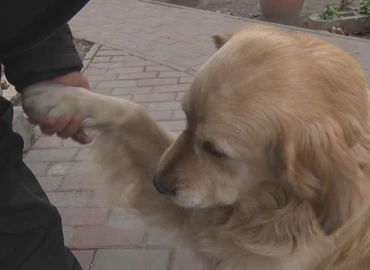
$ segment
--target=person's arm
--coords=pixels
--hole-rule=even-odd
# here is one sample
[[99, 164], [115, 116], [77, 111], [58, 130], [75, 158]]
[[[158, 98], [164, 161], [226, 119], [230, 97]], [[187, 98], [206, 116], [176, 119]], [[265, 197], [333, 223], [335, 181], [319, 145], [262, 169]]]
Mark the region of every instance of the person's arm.
[[[19, 92], [26, 86], [47, 81], [59, 84], [86, 88], [90, 90], [89, 81], [80, 73], [82, 63], [74, 46], [72, 36], [67, 23], [89, 0], [36, 0], [32, 1], [18, 0], [1, 0], [0, 31], [0, 63], [4, 63], [6, 76]], [[29, 117], [39, 124], [43, 132], [51, 135], [56, 133], [63, 138], [72, 138], [81, 143], [87, 143], [92, 140], [80, 130], [81, 120], [78, 116], [68, 115], [57, 119], [37, 118]]]
[[6, 0], [0, 0], [0, 62], [5, 58], [27, 51], [45, 40], [61, 27], [70, 21], [72, 17], [78, 13], [89, 0], [7, 0]]
[[74, 72], [80, 72], [83, 66], [82, 62], [77, 52], [73, 43], [73, 38], [69, 26], [65, 24], [51, 36], [36, 46], [22, 53], [3, 59], [2, 62], [5, 68], [5, 74], [9, 82], [14, 85], [19, 93], [24, 88], [30, 85], [62, 76]]
[[[51, 82], [63, 85], [82, 87], [91, 90], [88, 81], [80, 72], [83, 66], [82, 62], [75, 48], [72, 35], [68, 25], [65, 25], [44, 41], [40, 43], [36, 46], [22, 53], [13, 55], [2, 60], [5, 68], [5, 74], [10, 83], [16, 87], [17, 91], [22, 92], [22, 89], [33, 84], [45, 82]], [[67, 115], [58, 119], [40, 118], [35, 118], [29, 114], [30, 119], [39, 124], [42, 131], [48, 135], [58, 134], [60, 138], [71, 138], [81, 143], [87, 143], [91, 142], [91, 138], [86, 135], [80, 128], [82, 120], [78, 116], [72, 115]]]

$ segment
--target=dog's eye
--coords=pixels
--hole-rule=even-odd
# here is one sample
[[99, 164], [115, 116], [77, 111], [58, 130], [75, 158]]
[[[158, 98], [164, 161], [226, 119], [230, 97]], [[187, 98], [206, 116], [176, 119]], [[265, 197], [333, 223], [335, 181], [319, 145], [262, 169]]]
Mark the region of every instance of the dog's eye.
[[202, 145], [203, 150], [212, 155], [216, 157], [224, 157], [227, 155], [219, 149], [212, 143], [208, 141], [204, 141]]

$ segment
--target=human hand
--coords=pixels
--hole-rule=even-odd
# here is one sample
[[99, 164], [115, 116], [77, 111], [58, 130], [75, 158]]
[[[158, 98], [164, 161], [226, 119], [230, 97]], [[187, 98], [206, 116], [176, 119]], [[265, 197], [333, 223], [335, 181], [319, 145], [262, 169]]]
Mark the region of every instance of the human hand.
[[[71, 138], [76, 141], [82, 144], [87, 144], [91, 142], [92, 138], [85, 134], [81, 129], [81, 124], [83, 119], [77, 115], [65, 115], [57, 119], [53, 119], [46, 117], [37, 117], [29, 115], [30, 121], [37, 123], [40, 127], [41, 131], [45, 134], [51, 136], [55, 134], [64, 139]], [[91, 88], [87, 79], [79, 72], [72, 72], [45, 82], [50, 82], [62, 85], [69, 86], [82, 87], [87, 89], [91, 91]]]

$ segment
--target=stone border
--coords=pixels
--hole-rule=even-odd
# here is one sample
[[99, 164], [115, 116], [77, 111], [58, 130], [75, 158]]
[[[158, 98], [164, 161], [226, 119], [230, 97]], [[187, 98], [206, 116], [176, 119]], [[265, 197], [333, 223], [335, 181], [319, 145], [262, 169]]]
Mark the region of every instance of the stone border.
[[319, 18], [319, 14], [313, 14], [309, 16], [308, 23], [309, 28], [315, 30], [326, 30], [331, 29], [334, 27], [342, 29], [346, 33], [350, 34], [363, 31], [367, 33], [370, 29], [370, 15], [360, 14], [354, 11], [352, 12], [339, 12], [340, 17], [328, 20], [323, 20]]
[[83, 73], [90, 64], [92, 60], [98, 52], [102, 45], [98, 44], [99, 43], [94, 43], [94, 44], [91, 48], [86, 54], [83, 60], [83, 67], [81, 71]]

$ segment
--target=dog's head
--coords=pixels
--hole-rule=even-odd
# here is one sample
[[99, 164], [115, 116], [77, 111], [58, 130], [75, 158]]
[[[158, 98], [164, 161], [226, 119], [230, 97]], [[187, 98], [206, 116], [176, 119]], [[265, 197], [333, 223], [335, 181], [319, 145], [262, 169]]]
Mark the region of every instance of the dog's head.
[[187, 127], [162, 157], [153, 183], [161, 193], [171, 195], [178, 205], [188, 208], [202, 208], [220, 205], [231, 205], [254, 196], [264, 183], [289, 187], [299, 197], [310, 202], [325, 230], [330, 234], [348, 220], [363, 203], [367, 195], [364, 191], [367, 180], [359, 165], [353, 149], [364, 132], [367, 116], [367, 104], [366, 81], [358, 64], [348, 55], [334, 46], [309, 36], [292, 34], [271, 26], [253, 25], [240, 30], [212, 37], [218, 50], [213, 56], [199, 71], [183, 100], [183, 108], [187, 118]]

